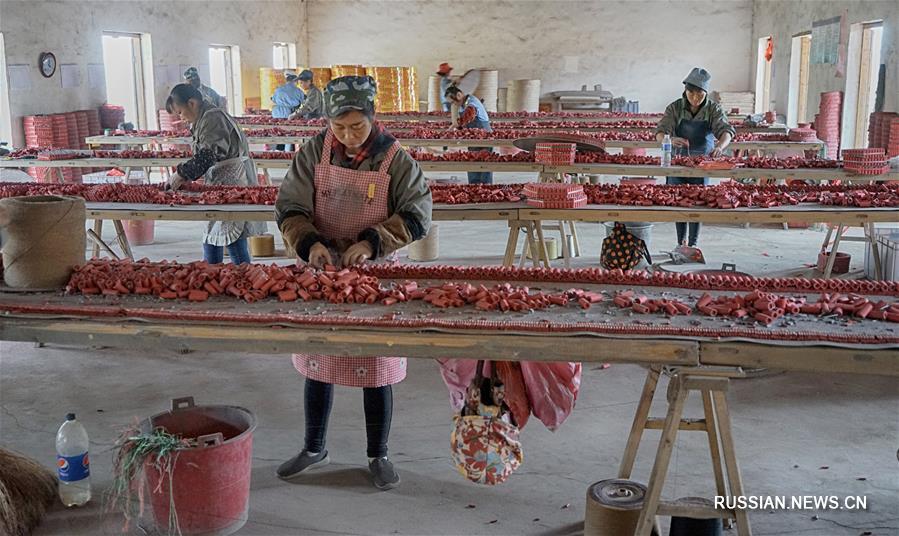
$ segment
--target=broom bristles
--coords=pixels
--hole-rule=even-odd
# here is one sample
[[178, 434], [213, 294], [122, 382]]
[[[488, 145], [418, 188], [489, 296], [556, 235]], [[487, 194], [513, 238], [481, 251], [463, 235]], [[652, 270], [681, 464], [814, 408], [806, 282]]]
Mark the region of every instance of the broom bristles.
[[47, 509], [55, 500], [57, 493], [57, 479], [51, 471], [31, 459], [0, 447], [0, 533], [18, 536], [26, 536], [40, 523]]

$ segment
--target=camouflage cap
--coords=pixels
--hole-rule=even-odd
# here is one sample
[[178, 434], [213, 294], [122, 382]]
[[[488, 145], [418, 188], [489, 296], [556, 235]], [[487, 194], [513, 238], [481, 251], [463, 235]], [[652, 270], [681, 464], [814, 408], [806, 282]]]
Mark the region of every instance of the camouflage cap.
[[345, 76], [330, 81], [326, 86], [324, 95], [326, 115], [330, 118], [336, 117], [348, 111], [355, 110], [360, 111], [364, 110], [370, 105], [373, 109], [377, 88], [374, 79], [369, 76]]
[[185, 79], [198, 79], [199, 75], [198, 71], [196, 67], [190, 67], [184, 71], [183, 75]]

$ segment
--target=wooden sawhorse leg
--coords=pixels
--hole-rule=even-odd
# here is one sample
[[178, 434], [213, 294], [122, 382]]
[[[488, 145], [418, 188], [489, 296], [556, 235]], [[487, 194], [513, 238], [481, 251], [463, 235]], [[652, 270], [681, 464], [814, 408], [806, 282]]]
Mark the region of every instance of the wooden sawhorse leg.
[[[95, 219], [94, 224], [93, 231], [98, 237], [102, 237], [103, 219]], [[92, 258], [97, 258], [100, 253], [100, 245], [96, 242], [94, 242], [92, 250]]]
[[[730, 416], [725, 396], [730, 377], [743, 377], [743, 372], [739, 369], [709, 367], [700, 369], [675, 369], [668, 391], [669, 410], [666, 419], [649, 418], [650, 407], [654, 397], [662, 367], [652, 366], [648, 371], [617, 477], [624, 479], [630, 478], [644, 430], [658, 429], [663, 431], [649, 483], [637, 536], [648, 536], [655, 525], [655, 515], [681, 515], [689, 517], [723, 517], [727, 527], [736, 517], [739, 536], [752, 534], [746, 511], [723, 511], [672, 502], [661, 502], [661, 494], [677, 431], [705, 431], [708, 437], [717, 495], [722, 496], [743, 494], [742, 482], [737, 462], [731, 430]], [[682, 419], [684, 403], [691, 389], [701, 391], [704, 419]]]
[[121, 220], [113, 220], [114, 226], [117, 234], [116, 238], [122, 251], [125, 256], [131, 260], [134, 260], [133, 254], [131, 250], [130, 244], [124, 230]]

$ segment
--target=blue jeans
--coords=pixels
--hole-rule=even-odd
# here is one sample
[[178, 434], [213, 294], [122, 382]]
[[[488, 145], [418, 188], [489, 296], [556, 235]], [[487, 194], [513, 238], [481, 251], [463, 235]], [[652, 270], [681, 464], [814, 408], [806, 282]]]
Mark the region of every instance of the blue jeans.
[[[493, 184], [493, 172], [467, 172], [468, 184]], [[470, 147], [468, 152], [493, 152], [493, 147]]]
[[[687, 246], [694, 247], [697, 245], [701, 227], [700, 222], [676, 222], [677, 245], [682, 245], [686, 242]], [[666, 184], [671, 185], [693, 184], [694, 185], [708, 185], [708, 178], [682, 177], [672, 177], [670, 176], [666, 178]]]
[[[243, 237], [227, 245], [228, 252], [230, 259], [234, 264], [251, 263], [252, 259], [249, 252], [247, 238]], [[205, 243], [203, 245], [204, 260], [211, 264], [218, 264], [223, 262], [224, 251], [225, 247], [212, 245]]]

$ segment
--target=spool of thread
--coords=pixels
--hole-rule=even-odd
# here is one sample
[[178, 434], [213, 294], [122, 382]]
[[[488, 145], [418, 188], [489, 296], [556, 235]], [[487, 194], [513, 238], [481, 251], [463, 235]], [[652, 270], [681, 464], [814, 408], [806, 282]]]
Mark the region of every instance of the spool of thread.
[[[723, 536], [723, 522], [721, 518], [703, 519], [699, 519], [684, 517], [672, 516], [669, 532], [669, 536]], [[700, 497], [687, 497], [676, 500], [678, 504], [711, 508], [715, 505], [710, 500]]]
[[486, 110], [489, 112], [497, 112], [498, 88], [498, 70], [492, 70], [482, 69], [480, 72], [480, 80], [478, 85], [473, 92], [475, 96], [482, 100]]
[[507, 104], [508, 88], [499, 88], [497, 92], [497, 112], [507, 112]]
[[249, 237], [249, 248], [251, 256], [256, 257], [270, 257], [274, 256], [274, 237], [270, 234], [262, 234], [264, 235], [252, 236]]
[[520, 111], [535, 112], [539, 111], [539, 104], [541, 83], [540, 80], [512, 80], [508, 87], [506, 107], [508, 111]]
[[4, 240], [2, 254], [5, 282], [9, 287], [43, 289], [64, 287], [68, 281], [74, 267], [85, 263], [86, 234], [85, 230], [86, 212], [84, 199], [70, 196], [29, 196], [0, 199], [0, 224], [4, 229]]
[[[646, 486], [633, 481], [620, 479], [607, 479], [595, 483], [588, 488], [587, 493], [584, 526], [584, 536], [612, 536], [629, 535], [635, 532], [646, 491]], [[659, 532], [655, 526], [652, 533], [657, 536]]]
[[439, 255], [439, 228], [437, 224], [432, 224], [428, 234], [423, 238], [410, 244], [408, 250], [408, 258], [413, 261], [420, 262], [426, 262], [438, 259]]
[[428, 111], [430, 112], [443, 110], [441, 101], [440, 90], [440, 77], [435, 75], [430, 75], [428, 79]]
[[[547, 255], [549, 258], [549, 260], [554, 260], [559, 258], [559, 248], [556, 239], [551, 237], [544, 238]], [[529, 243], [526, 243], [526, 257], [529, 259], [533, 259], [532, 255], [530, 251]]]

